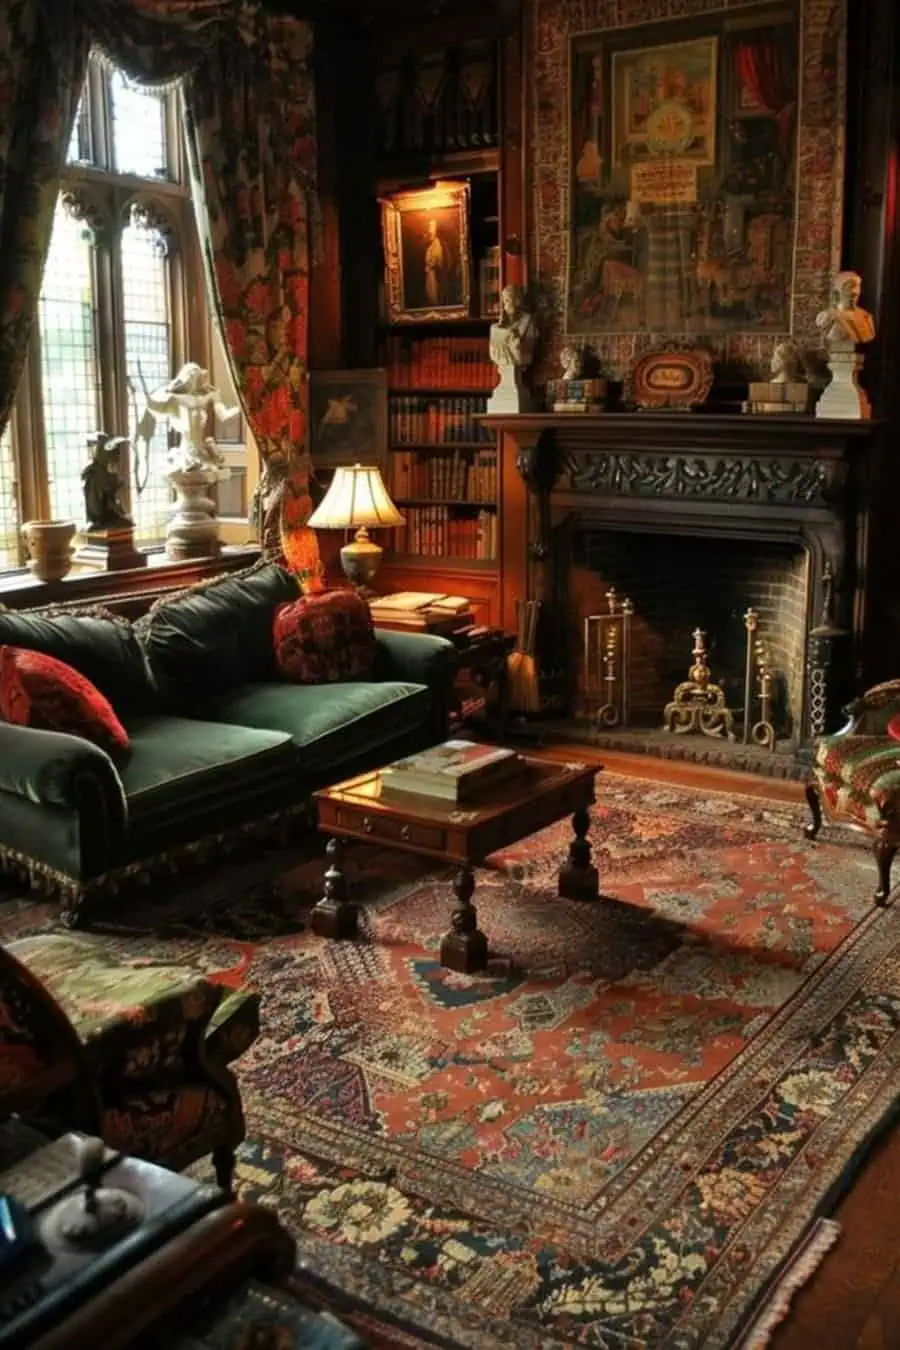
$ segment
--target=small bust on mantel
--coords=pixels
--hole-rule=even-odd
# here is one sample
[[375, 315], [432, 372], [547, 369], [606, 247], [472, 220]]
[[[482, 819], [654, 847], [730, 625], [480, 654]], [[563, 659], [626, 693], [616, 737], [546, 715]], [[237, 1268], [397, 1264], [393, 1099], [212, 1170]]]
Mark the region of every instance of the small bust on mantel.
[[766, 381], [752, 381], [749, 386], [749, 399], [743, 406], [743, 412], [755, 414], [773, 414], [808, 413], [810, 405], [810, 385], [802, 376], [803, 368], [800, 350], [793, 340], [787, 339], [775, 344], [770, 363], [770, 379]]
[[523, 382], [523, 372], [532, 364], [538, 333], [535, 317], [526, 306], [522, 287], [509, 283], [501, 292], [501, 316], [490, 328], [490, 356], [499, 373], [500, 379], [488, 403], [488, 413], [518, 413], [531, 411], [531, 396]]
[[828, 366], [832, 379], [820, 398], [815, 412], [819, 418], [871, 419], [871, 405], [867, 395], [858, 382], [865, 358], [858, 349], [874, 339], [876, 331], [873, 316], [858, 303], [862, 288], [862, 278], [854, 271], [842, 271], [834, 278], [831, 306], [817, 315], [816, 322], [828, 354]]
[[548, 381], [546, 389], [546, 403], [548, 410], [559, 413], [602, 412], [607, 392], [607, 383], [605, 379], [594, 377], [585, 378], [583, 374], [584, 354], [581, 348], [568, 342], [561, 351], [562, 378]]

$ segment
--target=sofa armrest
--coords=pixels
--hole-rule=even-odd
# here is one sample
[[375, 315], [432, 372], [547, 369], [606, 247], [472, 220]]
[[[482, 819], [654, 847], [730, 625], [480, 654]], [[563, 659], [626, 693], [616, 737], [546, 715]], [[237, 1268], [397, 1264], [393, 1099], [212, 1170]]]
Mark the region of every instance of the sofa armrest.
[[376, 678], [380, 680], [402, 680], [427, 686], [431, 693], [433, 709], [432, 731], [435, 741], [440, 740], [446, 735], [449, 722], [452, 689], [459, 665], [458, 653], [453, 644], [444, 638], [428, 634], [400, 632], [376, 627], [375, 633], [378, 650]]
[[84, 814], [91, 814], [102, 808], [112, 828], [123, 829], [128, 815], [122, 782], [109, 756], [94, 744], [80, 737], [0, 722], [0, 791], [19, 796], [35, 804], [62, 807]]
[[376, 628], [375, 633], [378, 650], [378, 678], [383, 679], [405, 680], [430, 686], [444, 685], [449, 689], [458, 667], [458, 656], [455, 646], [445, 638], [417, 632], [408, 633]]

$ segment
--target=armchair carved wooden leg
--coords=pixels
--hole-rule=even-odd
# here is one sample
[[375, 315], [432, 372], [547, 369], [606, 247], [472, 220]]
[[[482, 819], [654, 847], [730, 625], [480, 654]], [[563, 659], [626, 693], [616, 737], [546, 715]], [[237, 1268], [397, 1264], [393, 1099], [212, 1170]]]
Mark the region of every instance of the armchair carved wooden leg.
[[892, 863], [897, 851], [898, 845], [879, 835], [874, 842], [874, 851], [878, 872], [878, 886], [876, 890], [874, 899], [877, 906], [884, 906], [890, 894], [891, 888], [891, 871]]
[[820, 832], [822, 824], [822, 813], [821, 804], [816, 784], [811, 781], [806, 784], [805, 795], [813, 819], [804, 828], [805, 837], [813, 841]]

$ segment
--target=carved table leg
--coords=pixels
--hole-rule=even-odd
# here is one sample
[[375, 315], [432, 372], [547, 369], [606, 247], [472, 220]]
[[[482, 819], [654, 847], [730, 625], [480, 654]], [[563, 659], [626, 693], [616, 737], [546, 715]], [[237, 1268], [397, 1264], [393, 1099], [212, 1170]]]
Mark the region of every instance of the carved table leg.
[[820, 831], [822, 824], [822, 813], [820, 800], [816, 785], [811, 782], [805, 785], [805, 795], [812, 817], [811, 821], [805, 825], [804, 832], [807, 839], [814, 840]]
[[454, 887], [457, 903], [451, 917], [451, 931], [445, 935], [441, 943], [440, 956], [441, 963], [448, 968], [461, 973], [470, 974], [484, 969], [487, 963], [488, 947], [486, 936], [477, 927], [477, 911], [471, 901], [475, 886], [474, 871], [469, 864], [460, 869], [454, 882]]
[[344, 939], [354, 937], [357, 932], [358, 906], [348, 899], [347, 880], [342, 870], [343, 854], [343, 841], [336, 837], [330, 837], [326, 846], [326, 852], [329, 864], [324, 876], [324, 896], [313, 909], [310, 916], [310, 928], [316, 935], [332, 939]]
[[570, 842], [568, 860], [560, 867], [558, 890], [560, 897], [576, 900], [594, 900], [599, 898], [598, 870], [590, 863], [591, 847], [586, 837], [590, 826], [589, 812], [584, 808], [579, 808], [573, 815], [572, 822], [575, 838]]

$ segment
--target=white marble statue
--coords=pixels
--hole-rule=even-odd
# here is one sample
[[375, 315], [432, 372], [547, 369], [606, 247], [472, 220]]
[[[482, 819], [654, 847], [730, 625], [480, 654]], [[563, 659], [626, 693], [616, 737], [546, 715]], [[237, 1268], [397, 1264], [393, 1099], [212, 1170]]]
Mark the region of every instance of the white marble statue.
[[147, 408], [152, 416], [169, 416], [180, 436], [180, 443], [168, 452], [169, 472], [181, 473], [221, 469], [224, 460], [207, 428], [212, 414], [227, 422], [237, 415], [239, 408], [225, 405], [218, 390], [211, 384], [208, 371], [194, 362], [187, 362], [167, 384], [152, 392], [144, 389]]
[[500, 381], [493, 393], [488, 405], [488, 412], [522, 412], [530, 410], [530, 395], [523, 383], [522, 374], [532, 363], [538, 334], [534, 315], [525, 307], [523, 290], [519, 285], [509, 284], [502, 289], [500, 319], [490, 327], [490, 356], [500, 375]]
[[816, 411], [818, 417], [863, 420], [871, 418], [871, 404], [858, 379], [865, 358], [858, 349], [875, 338], [875, 323], [872, 315], [858, 304], [862, 286], [861, 276], [851, 271], [843, 271], [835, 277], [832, 290], [832, 305], [817, 316], [816, 324], [821, 333], [828, 355], [828, 364], [832, 379], [820, 398]]

